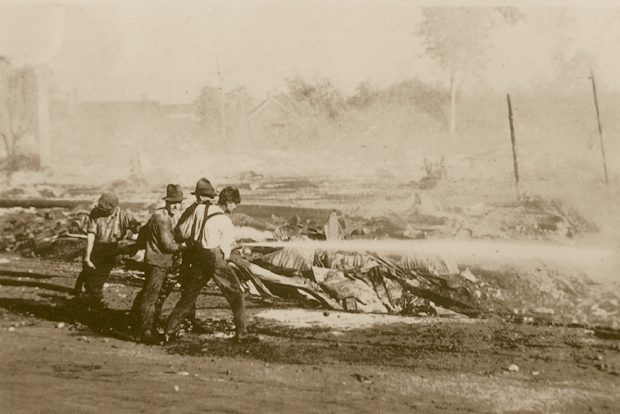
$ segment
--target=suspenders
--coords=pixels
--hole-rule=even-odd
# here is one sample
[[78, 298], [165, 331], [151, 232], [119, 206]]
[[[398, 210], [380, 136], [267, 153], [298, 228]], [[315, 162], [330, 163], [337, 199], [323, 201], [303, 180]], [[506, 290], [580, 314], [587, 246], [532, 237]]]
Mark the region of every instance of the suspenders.
[[205, 205], [205, 210], [204, 214], [205, 214], [204, 218], [199, 235], [199, 242], [203, 236], [206, 223], [209, 219], [215, 216], [225, 214], [222, 212], [216, 212], [208, 215], [208, 209], [209, 205]]

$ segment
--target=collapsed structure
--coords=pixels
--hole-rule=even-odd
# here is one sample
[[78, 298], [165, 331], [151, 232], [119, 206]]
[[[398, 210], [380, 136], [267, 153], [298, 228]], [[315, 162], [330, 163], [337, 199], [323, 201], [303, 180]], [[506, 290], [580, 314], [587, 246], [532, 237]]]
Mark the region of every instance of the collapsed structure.
[[257, 292], [263, 295], [272, 296], [272, 290], [282, 293], [282, 287], [294, 288], [297, 292], [288, 291], [288, 295], [298, 294], [332, 309], [373, 313], [424, 314], [437, 314], [440, 305], [464, 314], [479, 314], [479, 307], [473, 299], [473, 283], [459, 276], [458, 266], [438, 256], [411, 253], [384, 255], [371, 250], [359, 251], [326, 246], [319, 248], [312, 245], [290, 247], [275, 247], [260, 245], [244, 248], [240, 255], [233, 256], [233, 262], [240, 279], [250, 282]]

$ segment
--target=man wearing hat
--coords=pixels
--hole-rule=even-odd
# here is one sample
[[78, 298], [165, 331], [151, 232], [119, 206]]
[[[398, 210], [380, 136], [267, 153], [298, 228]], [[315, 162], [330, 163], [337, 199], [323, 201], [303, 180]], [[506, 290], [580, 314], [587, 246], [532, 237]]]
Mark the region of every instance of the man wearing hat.
[[[190, 269], [192, 264], [194, 247], [192, 238], [184, 239], [182, 232], [187, 232], [191, 230], [188, 226], [188, 221], [196, 209], [200, 205], [209, 206], [214, 198], [217, 194], [212, 184], [208, 179], [203, 177], [197, 181], [195, 189], [191, 194], [195, 196], [195, 201], [184, 210], [175, 228], [175, 239], [179, 244], [184, 242], [188, 247], [181, 252], [181, 262], [179, 270], [179, 279], [182, 291], [186, 290]], [[185, 317], [185, 322], [191, 326], [195, 325], [195, 302], [188, 311]], [[160, 302], [171, 293], [170, 285], [164, 287], [160, 296]]]
[[[177, 236], [192, 245], [192, 259], [185, 288], [180, 299], [177, 303], [169, 316], [165, 332], [167, 341], [174, 336], [183, 318], [194, 304], [202, 289], [212, 277], [232, 309], [236, 333], [235, 338], [241, 340], [246, 336], [245, 319], [245, 306], [243, 292], [234, 272], [225, 261], [229, 258], [234, 240], [234, 227], [229, 215], [240, 202], [239, 190], [228, 186], [220, 194], [217, 205], [197, 205], [191, 215], [177, 225]], [[203, 183], [204, 187], [197, 188], [196, 192], [210, 198], [216, 195], [212, 185], [207, 181], [208, 185]]]
[[97, 204], [90, 213], [87, 231], [87, 244], [83, 262], [83, 269], [76, 282], [75, 289], [77, 295], [81, 294], [83, 284], [86, 291], [86, 298], [92, 308], [100, 308], [104, 307], [103, 296], [103, 287], [115, 263], [115, 257], [119, 252], [119, 242], [125, 239], [131, 229], [135, 228], [138, 223], [129, 213], [119, 208], [119, 199], [114, 193], [103, 193], [99, 199]]
[[[196, 196], [196, 201], [187, 208], [182, 214], [178, 221], [175, 231], [175, 238], [177, 241], [185, 239], [183, 233], [187, 233], [190, 231], [189, 224], [189, 220], [199, 205], [210, 205], [213, 199], [217, 194], [213, 186], [209, 180], [205, 178], [202, 178], [197, 181], [195, 189], [191, 194]], [[185, 240], [191, 244], [192, 240]]]
[[155, 319], [156, 311], [156, 304], [163, 283], [172, 269], [173, 263], [173, 254], [180, 250], [180, 244], [175, 242], [173, 231], [175, 224], [175, 215], [179, 212], [183, 196], [180, 185], [168, 184], [164, 207], [157, 209], [146, 226], [145, 255], [145, 262], [146, 266], [145, 279], [141, 292], [135, 298], [133, 308], [138, 310], [137, 321], [137, 329], [142, 341], [151, 343], [157, 322]]

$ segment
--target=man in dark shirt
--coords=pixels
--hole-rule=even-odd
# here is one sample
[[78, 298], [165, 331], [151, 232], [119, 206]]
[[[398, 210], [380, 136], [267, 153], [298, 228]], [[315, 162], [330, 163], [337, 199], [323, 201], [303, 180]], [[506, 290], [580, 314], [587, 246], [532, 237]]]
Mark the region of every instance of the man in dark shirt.
[[162, 286], [173, 265], [173, 254], [180, 250], [180, 244], [175, 242], [173, 232], [175, 226], [174, 217], [180, 207], [183, 197], [182, 191], [179, 185], [168, 184], [167, 189], [167, 194], [164, 198], [166, 206], [156, 210], [147, 225], [146, 234], [145, 262], [146, 266], [145, 279], [141, 292], [135, 298], [134, 308], [138, 308], [137, 329], [142, 341], [147, 342], [153, 341], [153, 335], [157, 321], [153, 319], [156, 312], [155, 306]]

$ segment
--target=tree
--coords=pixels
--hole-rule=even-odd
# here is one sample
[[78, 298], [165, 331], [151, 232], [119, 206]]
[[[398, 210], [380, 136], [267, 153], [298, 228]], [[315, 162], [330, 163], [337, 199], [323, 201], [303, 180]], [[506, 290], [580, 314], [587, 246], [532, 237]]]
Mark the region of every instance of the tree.
[[456, 122], [456, 95], [463, 73], [481, 69], [484, 64], [484, 59], [489, 45], [488, 41], [489, 33], [499, 20], [513, 23], [523, 17], [518, 10], [511, 8], [427, 8], [422, 11], [424, 19], [420, 31], [426, 44], [426, 53], [449, 73], [450, 83], [450, 100], [449, 133], [451, 139], [455, 136]]
[[316, 115], [322, 114], [332, 121], [336, 120], [344, 106], [344, 99], [342, 95], [330, 81], [326, 79], [319, 80], [313, 83], [310, 83], [298, 77], [291, 79], [287, 79], [287, 84], [290, 96], [300, 102], [307, 102], [313, 109]]
[[220, 100], [221, 102], [220, 92], [218, 89], [210, 86], [206, 86], [202, 88], [198, 98], [194, 101], [194, 105], [197, 116], [203, 126], [208, 127], [216, 126], [220, 123], [221, 115]]
[[361, 82], [357, 87], [353, 95], [347, 99], [347, 104], [352, 107], [359, 108], [363, 108], [368, 106], [376, 100], [379, 96], [379, 91], [374, 88], [369, 82]]
[[430, 85], [416, 78], [402, 81], [389, 86], [383, 92], [384, 100], [390, 102], [400, 104], [405, 104], [408, 106], [413, 107], [417, 110], [425, 113], [442, 125], [446, 125], [447, 118], [446, 113], [446, 104], [449, 100], [448, 94], [438, 85]]
[[0, 57], [0, 135], [3, 140], [6, 157], [6, 178], [9, 183], [12, 175], [18, 168], [18, 145], [24, 136], [32, 132], [35, 120], [35, 103], [34, 89], [35, 75], [33, 70], [29, 68], [19, 70], [13, 69], [6, 58]]

